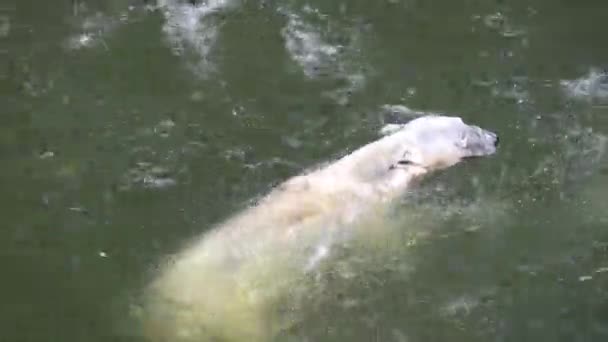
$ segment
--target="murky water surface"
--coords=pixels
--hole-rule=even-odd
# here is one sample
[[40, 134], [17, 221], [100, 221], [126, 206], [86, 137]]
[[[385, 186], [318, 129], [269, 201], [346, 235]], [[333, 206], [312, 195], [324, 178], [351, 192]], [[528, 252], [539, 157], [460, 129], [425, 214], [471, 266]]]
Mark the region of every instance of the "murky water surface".
[[318, 341], [606, 341], [608, 337], [608, 163], [606, 155], [608, 128], [608, 49], [605, 30], [608, 6], [604, 1], [444, 1], [206, 0], [195, 1], [83, 0], [63, 1], [1, 0], [0, 5], [0, 139], [2, 228], [0, 232], [0, 341], [144, 341], [141, 333], [126, 317], [132, 303], [151, 278], [159, 260], [236, 211], [280, 181], [318, 163], [333, 159], [372, 139], [382, 124], [406, 121], [414, 111], [451, 113], [501, 133], [501, 148], [497, 157], [461, 165], [428, 179], [410, 200], [417, 212], [433, 216], [425, 238], [403, 245], [408, 260], [361, 271], [355, 281], [336, 282], [332, 299], [310, 310], [294, 334], [286, 333], [277, 340]]

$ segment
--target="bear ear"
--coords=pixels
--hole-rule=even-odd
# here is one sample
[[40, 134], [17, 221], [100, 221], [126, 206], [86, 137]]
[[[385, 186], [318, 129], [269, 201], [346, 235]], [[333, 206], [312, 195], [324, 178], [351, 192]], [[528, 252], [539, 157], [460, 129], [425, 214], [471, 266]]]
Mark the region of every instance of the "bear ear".
[[404, 127], [406, 125], [404, 124], [386, 124], [380, 129], [379, 133], [383, 136], [390, 135], [398, 131]]

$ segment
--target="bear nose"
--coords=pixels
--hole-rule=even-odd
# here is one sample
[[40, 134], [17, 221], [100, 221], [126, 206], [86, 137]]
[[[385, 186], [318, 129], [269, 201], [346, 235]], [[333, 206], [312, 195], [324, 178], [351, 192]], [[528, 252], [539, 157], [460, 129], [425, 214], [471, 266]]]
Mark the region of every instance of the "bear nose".
[[495, 133], [490, 131], [484, 131], [484, 135], [487, 140], [485, 141], [489, 142], [493, 142], [494, 147], [498, 147], [499, 143], [499, 139], [498, 134]]

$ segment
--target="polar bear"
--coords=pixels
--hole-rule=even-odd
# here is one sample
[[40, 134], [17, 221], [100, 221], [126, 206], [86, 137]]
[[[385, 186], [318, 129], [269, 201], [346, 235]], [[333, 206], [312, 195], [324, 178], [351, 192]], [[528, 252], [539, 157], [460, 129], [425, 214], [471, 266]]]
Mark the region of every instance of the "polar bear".
[[154, 341], [272, 341], [277, 332], [289, 325], [289, 312], [294, 310], [296, 297], [306, 291], [311, 277], [333, 251], [334, 246], [362, 234], [359, 245], [367, 243], [369, 237], [378, 234], [387, 219], [387, 210], [396, 199], [404, 195], [414, 182], [430, 172], [449, 167], [464, 159], [495, 154], [499, 140], [495, 133], [465, 123], [459, 117], [433, 116], [420, 117], [405, 124], [385, 126], [381, 131], [383, 137], [360, 148], [336, 161], [322, 165], [284, 182], [252, 206], [216, 227], [172, 257], [161, 267], [147, 290], [143, 310], [144, 333]]

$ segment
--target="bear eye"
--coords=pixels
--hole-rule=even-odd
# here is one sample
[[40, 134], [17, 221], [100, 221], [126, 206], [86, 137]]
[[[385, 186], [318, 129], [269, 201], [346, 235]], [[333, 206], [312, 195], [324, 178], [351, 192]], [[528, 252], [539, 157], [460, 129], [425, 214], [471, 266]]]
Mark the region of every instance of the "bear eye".
[[392, 164], [389, 168], [389, 170], [393, 170], [394, 169], [398, 166], [403, 166], [412, 165], [413, 163], [412, 161], [405, 159], [404, 159], [397, 161], [396, 164]]

